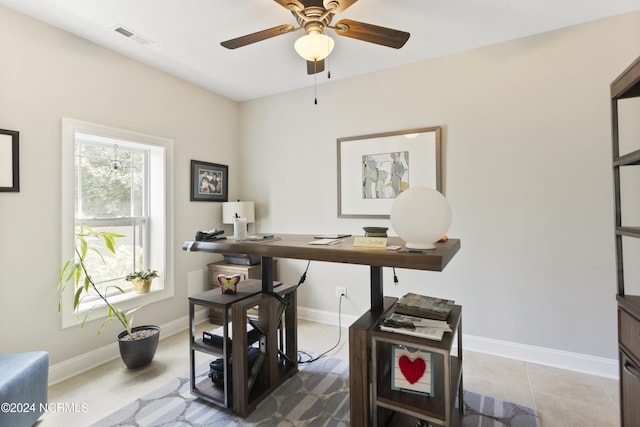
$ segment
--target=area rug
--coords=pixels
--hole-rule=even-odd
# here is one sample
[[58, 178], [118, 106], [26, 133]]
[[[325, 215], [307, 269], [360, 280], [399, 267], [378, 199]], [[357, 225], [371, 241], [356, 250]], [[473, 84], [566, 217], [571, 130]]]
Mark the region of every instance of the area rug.
[[[332, 358], [322, 358], [312, 363], [301, 364], [299, 373], [287, 381], [259, 404], [254, 412], [248, 417], [243, 419], [223, 411], [190, 394], [190, 387], [188, 375], [177, 378], [170, 383], [118, 410], [93, 425], [93, 427], [133, 426], [141, 427], [164, 426], [168, 427], [199, 426], [225, 427], [238, 426], [269, 427], [308, 426], [349, 426], [349, 362]], [[463, 427], [540, 427], [539, 417], [533, 409], [496, 399], [469, 391], [464, 392], [465, 410]], [[197, 374], [204, 378], [208, 371], [208, 365], [199, 366]]]

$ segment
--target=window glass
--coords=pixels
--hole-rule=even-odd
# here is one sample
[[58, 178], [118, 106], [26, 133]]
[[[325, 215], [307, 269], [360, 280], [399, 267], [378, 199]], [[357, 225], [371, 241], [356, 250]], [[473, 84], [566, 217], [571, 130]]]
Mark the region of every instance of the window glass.
[[[169, 183], [172, 178], [171, 156], [173, 141], [165, 139], [65, 118], [63, 122], [62, 186], [62, 263], [74, 256], [75, 234], [82, 232], [83, 226], [98, 231], [110, 231], [124, 236], [116, 239], [116, 255], [105, 249], [98, 252], [88, 251], [87, 266], [94, 282], [109, 295], [110, 301], [125, 310], [147, 303], [173, 296], [172, 265], [172, 238], [170, 225], [172, 192]], [[63, 327], [72, 326], [79, 312], [85, 312], [103, 303], [97, 296], [84, 298], [76, 314], [72, 312], [73, 289], [69, 288], [68, 295], [63, 296], [62, 313]], [[147, 269], [158, 270], [161, 276], [154, 280], [150, 294], [136, 294], [131, 283], [125, 280], [126, 274]], [[89, 240], [91, 247], [102, 248], [101, 243]], [[100, 314], [89, 313], [89, 319], [99, 318]], [[124, 296], [118, 289], [125, 290]]]
[[148, 156], [146, 152], [126, 148], [114, 141], [111, 147], [88, 142], [87, 135], [76, 140], [87, 142], [76, 142], [76, 176], [77, 180], [76, 197], [76, 218], [114, 217], [125, 216], [145, 216], [143, 199], [145, 195], [145, 173]]

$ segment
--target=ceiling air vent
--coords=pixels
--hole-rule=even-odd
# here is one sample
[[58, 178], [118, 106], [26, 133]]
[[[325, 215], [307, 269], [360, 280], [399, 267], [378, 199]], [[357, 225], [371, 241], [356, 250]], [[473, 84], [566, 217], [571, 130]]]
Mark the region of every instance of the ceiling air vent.
[[111, 29], [116, 32], [142, 45], [146, 45], [153, 42], [152, 41], [121, 25], [117, 25], [111, 28]]

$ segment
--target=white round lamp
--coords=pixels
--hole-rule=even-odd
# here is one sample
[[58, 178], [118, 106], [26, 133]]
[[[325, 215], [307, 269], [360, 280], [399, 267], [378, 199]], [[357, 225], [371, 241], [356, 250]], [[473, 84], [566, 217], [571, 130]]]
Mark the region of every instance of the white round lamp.
[[434, 243], [441, 239], [446, 233], [451, 225], [452, 213], [449, 203], [441, 193], [429, 187], [412, 187], [402, 192], [391, 205], [390, 217], [391, 223], [398, 236], [404, 240], [408, 249], [435, 249]]

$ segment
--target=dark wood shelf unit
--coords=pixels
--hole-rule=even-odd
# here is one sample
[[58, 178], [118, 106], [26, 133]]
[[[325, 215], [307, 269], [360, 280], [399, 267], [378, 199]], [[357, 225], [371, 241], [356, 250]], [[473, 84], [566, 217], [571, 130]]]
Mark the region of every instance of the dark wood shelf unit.
[[613, 167], [637, 165], [640, 165], [640, 150], [637, 150], [618, 157], [614, 159], [613, 163]]
[[616, 227], [616, 234], [619, 236], [625, 236], [629, 237], [640, 238], [640, 227], [619, 226], [621, 227]]
[[[378, 326], [370, 331], [374, 361], [371, 368], [373, 373], [372, 381], [376, 384], [372, 398], [374, 413], [373, 425], [385, 426], [397, 417], [396, 412], [418, 418], [424, 421], [448, 427], [458, 425], [454, 419], [462, 419], [463, 402], [462, 307], [455, 305], [447, 320], [454, 332], [444, 334], [443, 340], [439, 341], [380, 330]], [[432, 353], [434, 392], [432, 397], [393, 389], [391, 375], [391, 353], [394, 345], [428, 351]], [[452, 354], [453, 345], [457, 343], [457, 351]], [[456, 400], [458, 404], [457, 412], [455, 406]]]
[[[238, 287], [238, 291], [235, 295], [222, 294], [219, 289], [213, 289], [189, 298], [191, 394], [244, 417], [250, 414], [260, 401], [286, 380], [297, 373], [297, 321], [296, 286], [276, 283], [275, 291], [278, 295], [288, 298], [289, 303], [284, 312], [284, 322], [278, 322], [276, 300], [273, 296], [262, 293], [262, 282], [258, 280], [247, 280]], [[219, 310], [223, 318], [223, 339], [221, 345], [210, 344], [195, 336], [195, 306], [202, 306]], [[250, 373], [248, 369], [247, 347], [259, 341], [263, 336], [255, 330], [247, 333], [247, 312], [257, 308], [258, 326], [265, 334], [265, 358], [253, 387], [249, 386]], [[217, 386], [207, 377], [200, 380], [195, 371], [195, 351], [223, 358], [224, 386]], [[278, 358], [279, 351], [283, 352], [290, 361]], [[228, 329], [229, 319], [233, 325], [232, 331]]]
[[[640, 166], [640, 136], [631, 135], [632, 143], [635, 142], [636, 150], [620, 155], [620, 129], [619, 100], [640, 97], [640, 56], [619, 75], [611, 84], [612, 143], [614, 187], [615, 234], [615, 242], [617, 277], [618, 331], [620, 389], [620, 414], [622, 427], [635, 427], [640, 425], [640, 408], [637, 404], [640, 399], [640, 295], [626, 295], [625, 287], [624, 252], [623, 237], [630, 238], [640, 238], [640, 226], [623, 225], [621, 182], [621, 168]], [[640, 116], [635, 119], [640, 121]], [[638, 277], [632, 278], [637, 281]]]
[[622, 99], [636, 97], [640, 97], [640, 56], [635, 61], [626, 68], [611, 84], [611, 99]]
[[640, 313], [640, 296], [634, 295], [618, 295], [617, 300], [619, 307], [629, 312], [635, 312]]

